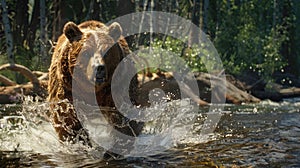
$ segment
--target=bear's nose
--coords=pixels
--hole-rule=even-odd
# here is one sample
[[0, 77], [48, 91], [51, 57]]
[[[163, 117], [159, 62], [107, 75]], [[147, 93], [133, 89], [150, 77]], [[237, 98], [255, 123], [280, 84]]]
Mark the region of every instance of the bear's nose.
[[105, 82], [106, 78], [106, 74], [105, 67], [104, 65], [100, 65], [97, 67], [96, 78], [96, 82], [95, 80], [96, 84], [100, 84], [104, 82]]

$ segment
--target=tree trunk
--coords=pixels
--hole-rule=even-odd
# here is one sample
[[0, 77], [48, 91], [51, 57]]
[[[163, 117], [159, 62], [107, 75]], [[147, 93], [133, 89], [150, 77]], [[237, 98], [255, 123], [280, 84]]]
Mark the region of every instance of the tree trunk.
[[[296, 26], [293, 26], [297, 23], [292, 19], [295, 15], [293, 13], [292, 3], [291, 0], [286, 0], [282, 2], [282, 11], [281, 11], [283, 23], [282, 24], [283, 26], [286, 30], [286, 35], [284, 35], [288, 37], [288, 40], [285, 40], [282, 44], [281, 51], [281, 55], [282, 55], [286, 58], [288, 63], [290, 67], [290, 72], [296, 75], [300, 75], [299, 64], [300, 66], [299, 61], [300, 61], [299, 56], [296, 52], [295, 54], [295, 50], [298, 50], [298, 47], [293, 43], [296, 43], [295, 38], [296, 37], [295, 33]], [[300, 19], [298, 15], [298, 18], [296, 19]]]
[[[155, 18], [155, 14], [153, 13], [151, 13], [150, 19], [150, 45], [153, 44], [153, 18]], [[154, 9], [154, 0], [151, 0], [150, 2], [150, 6], [149, 11], [152, 12]]]
[[52, 42], [56, 42], [57, 41], [59, 36], [62, 32], [63, 25], [62, 16], [62, 7], [61, 0], [54, 0], [53, 3], [53, 8], [54, 14], [53, 14], [52, 31]]
[[292, 3], [292, 10], [295, 15], [295, 20], [293, 23], [293, 27], [294, 29], [292, 34], [291, 35], [292, 39], [291, 44], [291, 49], [292, 51], [291, 56], [292, 58], [291, 62], [293, 62], [295, 66], [295, 73], [298, 77], [300, 74], [300, 52], [298, 48], [299, 48], [300, 44], [300, 10], [299, 5], [300, 7], [300, 1], [298, 0], [293, 0]]
[[[36, 31], [39, 27], [39, 20], [40, 12], [39, 7], [40, 9], [39, 0], [36, 0], [34, 1], [33, 12], [31, 16], [28, 32], [26, 39], [26, 41], [28, 42], [29, 50], [32, 52], [30, 53], [34, 53], [34, 48], [36, 37]], [[32, 60], [32, 58], [28, 58], [31, 60]]]
[[18, 0], [16, 6], [17, 4], [16, 15], [14, 21], [13, 29], [14, 33], [13, 32], [14, 40], [14, 44], [17, 46], [24, 46], [24, 41], [28, 31], [28, 0]]
[[[199, 27], [200, 23], [200, 0], [193, 0], [193, 4], [192, 17], [192, 23]], [[199, 42], [199, 38], [200, 32], [198, 30], [200, 29], [191, 29], [189, 33], [188, 43], [188, 47], [191, 48], [193, 44], [198, 44]]]
[[207, 33], [208, 21], [208, 14], [209, 0], [204, 0], [203, 3], [203, 8], [202, 19], [203, 17], [202, 25], [201, 27], [203, 32], [206, 33]]
[[277, 9], [277, 1], [275, 0], [273, 0], [273, 17], [272, 26], [274, 29], [276, 25], [276, 21]]
[[216, 32], [218, 31], [219, 25], [219, 21], [218, 17], [220, 12], [219, 5], [218, 6], [219, 3], [215, 1], [211, 1], [209, 5], [208, 12], [208, 16], [209, 14], [211, 21], [212, 19], [213, 26], [209, 27], [210, 31], [210, 37], [212, 41], [216, 38]]
[[130, 0], [121, 0], [123, 1], [118, 1], [117, 9], [118, 15], [118, 16], [122, 16], [133, 12], [135, 11], [135, 5], [134, 1]]
[[5, 35], [6, 39], [7, 51], [8, 60], [10, 63], [14, 63], [15, 59], [14, 61], [13, 48], [13, 40], [11, 30], [10, 24], [8, 16], [8, 12], [6, 2], [5, 0], [1, 0], [2, 10], [2, 15], [4, 27]]
[[[123, 1], [118, 1], [117, 8], [118, 16], [123, 16], [127, 14], [129, 14], [135, 12], [135, 2], [131, 0], [121, 0]], [[122, 27], [124, 30], [124, 32], [129, 32], [128, 28], [129, 29], [131, 29], [132, 26], [136, 26], [132, 24], [133, 22], [133, 17], [132, 19], [132, 23], [130, 22], [126, 23], [126, 25], [122, 25]], [[133, 47], [135, 39], [134, 40], [134, 36], [129, 36], [125, 38], [127, 42], [130, 47]]]
[[89, 4], [89, 7], [86, 15], [85, 20], [90, 20], [92, 16], [92, 14], [94, 7], [94, 0], [91, 0]]
[[[139, 43], [141, 36], [141, 34], [138, 34], [136, 39], [135, 42], [136, 40], [135, 44], [135, 48], [139, 48]], [[143, 4], [143, 11], [146, 11], [148, 5], [148, 1], [150, 0], [145, 0]], [[143, 23], [144, 21], [144, 19], [145, 17], [143, 13], [141, 20], [142, 24], [139, 25], [139, 32], [141, 32]]]
[[46, 9], [45, 0], [40, 0], [40, 55], [41, 57], [40, 62], [43, 68], [46, 68], [48, 64], [47, 54], [46, 49], [46, 17]]

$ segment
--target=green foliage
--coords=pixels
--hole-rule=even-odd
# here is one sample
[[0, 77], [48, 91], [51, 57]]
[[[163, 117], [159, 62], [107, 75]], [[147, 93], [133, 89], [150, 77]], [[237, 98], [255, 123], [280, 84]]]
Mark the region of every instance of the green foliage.
[[288, 40], [287, 33], [282, 26], [276, 26], [278, 27], [272, 28], [272, 29], [269, 36], [266, 36], [264, 40], [263, 53], [264, 55], [263, 62], [257, 66], [258, 72], [259, 70], [264, 78], [271, 80], [270, 77], [275, 71], [282, 70], [287, 64], [287, 63], [280, 53], [280, 50], [283, 43], [284, 42]]
[[195, 72], [205, 72], [207, 71], [205, 65], [204, 61], [203, 60], [204, 57], [201, 57], [200, 53], [204, 54], [204, 52], [199, 52], [195, 45], [194, 48], [185, 48], [183, 54], [183, 56], [187, 62], [190, 68]]
[[157, 67], [158, 64], [161, 71], [177, 71], [183, 68], [187, 68], [192, 71], [197, 72], [205, 72], [209, 71], [212, 72], [213, 70], [220, 69], [219, 61], [215, 59], [217, 53], [212, 50], [212, 45], [202, 43], [195, 45], [191, 47], [187, 47], [186, 41], [188, 40], [188, 36], [183, 41], [172, 37], [168, 36], [163, 39], [156, 37], [151, 45], [151, 49], [150, 47], [144, 47], [145, 52], [139, 53], [139, 56], [146, 59], [150, 67]]
[[32, 60], [35, 60], [32, 58], [36, 57], [31, 51], [21, 46], [16, 46], [17, 50], [17, 51], [15, 55], [16, 63], [19, 64], [23, 65], [29, 68], [30, 69], [36, 69], [35, 64], [39, 63]]
[[161, 71], [177, 71], [179, 67], [180, 68], [186, 65], [184, 59], [180, 58], [184, 46], [183, 42], [177, 39], [175, 39], [169, 36], [167, 36], [164, 41], [159, 38], [154, 38], [153, 43], [152, 41], [151, 46], [147, 46], [141, 50], [140, 48], [138, 56], [143, 58], [147, 61], [148, 65], [149, 66], [154, 68], [160, 68]]
[[[246, 1], [228, 0], [222, 0], [218, 1], [209, 1], [207, 13], [201, 8], [199, 22], [201, 27], [205, 27], [222, 60], [227, 73], [238, 74], [245, 73], [252, 71], [271, 82], [274, 72], [283, 70], [290, 66], [292, 70], [299, 72], [300, 60], [298, 47], [300, 39], [299, 29], [300, 25], [299, 1], [283, 0], [250, 0]], [[41, 62], [40, 45], [45, 45], [49, 50], [51, 47], [50, 43], [44, 44], [39, 40], [40, 27], [39, 26], [39, 4], [32, 0], [26, 1], [19, 1], [7, 1], [8, 7], [8, 17], [10, 18], [14, 41], [15, 62], [23, 65], [33, 70], [42, 69], [46, 71], [47, 67], [41, 67]], [[69, 20], [79, 23], [86, 20], [91, 19], [99, 20], [105, 23], [117, 17], [121, 9], [128, 13], [132, 12], [126, 6], [122, 6], [122, 1], [109, 0], [105, 1], [98, 0], [94, 1], [90, 0], [82, 1], [64, 0], [66, 1], [46, 1], [46, 19], [47, 23], [46, 30], [48, 40], [57, 40], [57, 36], [60, 35], [64, 23]], [[171, 60], [167, 60], [168, 51], [179, 55], [193, 71], [208, 71], [215, 66], [214, 61], [206, 56], [213, 54], [207, 45], [203, 44], [189, 48], [180, 40], [169, 37], [165, 39], [160, 36], [155, 36], [152, 46], [157, 49], [153, 50], [156, 61], [165, 61], [171, 64]], [[188, 19], [192, 18], [194, 1], [163, 0], [161, 1], [155, 1], [155, 6], [153, 10], [171, 12]], [[0, 28], [0, 64], [7, 63], [5, 52], [5, 40], [3, 30]], [[134, 5], [135, 11], [150, 10], [150, 5], [146, 3], [151, 1], [138, 0], [133, 2], [129, 0]], [[134, 47], [138, 47], [142, 46], [146, 48], [149, 44], [149, 34], [133, 37], [140, 37], [140, 39], [133, 39], [130, 41], [142, 41]], [[205, 1], [197, 1], [203, 9]], [[204, 15], [206, 17], [207, 25], [203, 26]], [[164, 48], [165, 52], [159, 52], [158, 48]], [[11, 77], [17, 76], [9, 74]], [[51, 54], [48, 55], [50, 60]]]
[[[216, 33], [216, 38], [214, 39], [214, 43], [221, 56], [227, 72], [234, 74], [239, 74], [248, 72], [249, 70], [255, 72], [267, 81], [271, 81], [274, 72], [282, 70], [287, 64], [286, 58], [282, 54], [281, 50], [284, 43], [288, 42], [290, 34], [287, 30], [288, 24], [285, 20], [275, 16], [280, 15], [280, 9], [275, 8], [277, 4], [273, 3], [277, 1], [263, 1], [253, 0], [237, 3], [234, 1], [224, 1], [218, 5], [221, 5], [220, 15], [224, 16]], [[285, 16], [288, 21], [292, 16]]]

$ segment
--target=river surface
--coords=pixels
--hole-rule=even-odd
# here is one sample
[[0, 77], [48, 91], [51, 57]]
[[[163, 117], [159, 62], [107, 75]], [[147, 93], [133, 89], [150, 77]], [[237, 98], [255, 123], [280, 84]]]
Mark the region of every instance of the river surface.
[[[290, 99], [280, 103], [276, 103], [269, 101], [264, 101], [258, 104], [236, 105], [232, 105], [226, 104], [222, 113], [222, 116], [214, 132], [206, 135], [200, 133], [209, 109], [209, 107], [190, 110], [182, 109], [176, 111], [178, 114], [167, 123], [166, 121], [170, 115], [164, 118], [160, 117], [154, 122], [149, 122], [146, 126], [139, 143], [144, 144], [149, 144], [147, 138], [151, 135], [168, 135], [163, 138], [156, 140], [156, 151], [151, 151], [146, 155], [139, 156], [137, 155], [128, 156], [119, 160], [115, 160], [107, 161], [102, 159], [103, 151], [91, 148], [78, 144], [60, 143], [52, 127], [47, 118], [48, 108], [48, 104], [27, 98], [22, 105], [0, 105], [0, 167], [137, 167], [248, 167], [300, 167], [300, 99]], [[147, 111], [152, 112], [161, 110], [163, 109], [151, 107]], [[143, 149], [143, 145], [137, 145], [137, 150], [144, 151], [149, 148]], [[163, 134], [168, 128], [172, 128], [172, 134]]]

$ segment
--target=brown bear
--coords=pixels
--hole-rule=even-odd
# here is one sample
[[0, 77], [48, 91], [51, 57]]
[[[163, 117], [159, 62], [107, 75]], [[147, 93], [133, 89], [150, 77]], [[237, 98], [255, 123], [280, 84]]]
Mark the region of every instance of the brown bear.
[[[59, 38], [55, 47], [49, 72], [48, 93], [49, 93], [48, 100], [50, 103], [51, 121], [61, 141], [83, 141], [90, 144], [88, 134], [83, 128], [79, 120], [73, 105], [74, 94], [88, 104], [96, 103], [89, 99], [90, 94], [96, 94], [96, 102], [98, 106], [115, 107], [111, 92], [111, 85], [112, 77], [117, 66], [130, 52], [128, 45], [122, 34], [121, 26], [115, 22], [107, 26], [99, 21], [87, 21], [77, 25], [72, 22], [66, 23], [63, 30], [63, 34]], [[134, 137], [139, 135], [143, 127], [143, 123], [134, 121], [129, 119], [116, 110], [101, 110], [105, 118], [118, 132]], [[130, 101], [136, 105], [138, 83], [136, 74], [131, 80], [129, 90]], [[76, 75], [74, 75], [74, 68], [76, 67]], [[76, 89], [72, 89], [76, 84]]]

